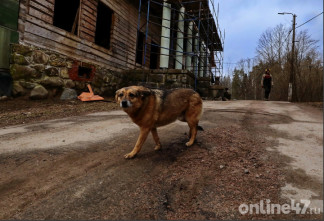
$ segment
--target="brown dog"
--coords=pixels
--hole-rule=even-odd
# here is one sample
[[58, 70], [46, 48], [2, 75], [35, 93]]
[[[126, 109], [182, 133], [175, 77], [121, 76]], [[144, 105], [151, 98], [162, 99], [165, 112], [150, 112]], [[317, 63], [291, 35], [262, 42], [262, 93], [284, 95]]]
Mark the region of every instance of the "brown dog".
[[132, 86], [123, 88], [116, 91], [116, 100], [127, 114], [129, 115], [133, 122], [140, 127], [140, 134], [133, 150], [129, 153], [125, 155], [125, 158], [132, 158], [139, 152], [149, 133], [151, 130], [155, 143], [156, 143], [155, 150], [159, 150], [161, 146], [157, 132], [157, 127], [163, 126], [172, 123], [178, 119], [188, 123], [190, 130], [189, 134], [190, 139], [186, 144], [186, 146], [191, 146], [194, 142], [196, 137], [198, 124], [202, 111], [202, 100], [197, 92], [191, 89], [176, 89], [163, 91], [161, 90], [150, 89], [140, 86]]

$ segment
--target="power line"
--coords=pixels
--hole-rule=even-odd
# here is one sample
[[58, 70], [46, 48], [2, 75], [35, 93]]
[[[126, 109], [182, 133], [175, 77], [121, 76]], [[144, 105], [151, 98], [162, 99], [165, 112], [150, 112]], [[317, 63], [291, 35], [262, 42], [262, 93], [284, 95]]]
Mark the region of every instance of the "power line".
[[[296, 27], [295, 29], [296, 29], [304, 25], [314, 19], [324, 13], [322, 11], [321, 13], [308, 20], [302, 24]], [[291, 32], [292, 32], [292, 29], [290, 29], [287, 36], [284, 41], [284, 42], [287, 41], [288, 37], [289, 37]]]
[[[302, 24], [294, 28], [296, 29], [304, 25], [314, 19], [324, 13], [322, 11], [321, 13], [308, 20]], [[228, 65], [238, 64], [243, 63], [241, 62], [223, 62], [223, 64]], [[285, 42], [287, 41], [290, 35], [290, 34], [293, 30], [294, 29], [290, 29], [284, 41]], [[242, 62], [244, 63], [244, 61], [245, 63], [247, 59], [246, 59]], [[252, 57], [251, 59], [253, 59]]]
[[315, 16], [302, 24], [296, 27], [296, 29], [300, 27], [314, 19], [324, 13], [322, 11], [321, 13]]
[[289, 37], [291, 32], [292, 32], [292, 28], [288, 33], [287, 36], [284, 41], [285, 43], [287, 41]]

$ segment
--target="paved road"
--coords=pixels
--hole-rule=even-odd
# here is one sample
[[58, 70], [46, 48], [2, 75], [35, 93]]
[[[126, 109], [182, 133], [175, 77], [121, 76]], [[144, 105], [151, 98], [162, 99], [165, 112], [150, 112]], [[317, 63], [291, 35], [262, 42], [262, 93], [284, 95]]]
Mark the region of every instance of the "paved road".
[[[163, 192], [162, 209], [154, 203], [156, 210], [152, 209], [152, 213], [140, 209], [130, 216], [129, 207], [139, 200], [123, 202], [126, 195], [144, 193], [133, 186], [133, 182], [141, 183], [153, 176], [161, 176], [172, 169], [169, 165], [174, 162], [182, 162], [187, 154], [192, 154], [181, 146], [186, 140], [187, 125], [179, 121], [159, 129], [163, 150], [159, 153], [154, 151], [153, 139], [149, 137], [138, 157], [129, 161], [123, 159], [123, 155], [132, 149], [138, 134], [138, 129], [122, 111], [93, 113], [85, 116], [59, 119], [33, 124], [13, 126], [0, 129], [0, 196], [3, 200], [0, 204], [0, 218], [25, 218], [29, 219], [38, 218], [110, 219], [117, 218], [188, 218], [193, 217], [198, 219], [213, 218], [233, 218], [233, 216], [219, 215], [200, 211], [199, 216], [188, 215], [187, 211], [175, 209], [181, 203], [174, 200], [171, 209], [170, 197]], [[198, 134], [197, 143], [191, 150], [200, 154], [201, 147], [208, 149], [201, 162], [208, 160], [208, 154], [217, 143], [206, 145], [207, 138], [202, 138], [212, 129], [238, 137], [242, 130], [249, 133], [249, 140], [258, 137], [267, 152], [277, 157], [279, 163], [283, 170], [282, 174], [285, 185], [281, 186], [279, 191], [282, 199], [307, 199], [311, 201], [310, 208], [320, 208], [323, 212], [323, 121], [322, 112], [314, 108], [284, 102], [246, 101], [214, 102], [205, 100], [203, 117], [200, 123], [206, 131]], [[107, 197], [101, 200], [87, 197], [85, 213], [80, 212], [74, 199], [84, 199], [85, 195], [95, 190], [104, 194], [116, 194], [109, 202], [110, 213], [95, 213], [96, 209], [108, 210], [101, 203], [108, 201]], [[108, 177], [112, 180], [110, 184], [112, 189], [96, 189], [107, 181]], [[224, 141], [229, 138], [217, 137], [216, 141]], [[117, 212], [121, 202], [125, 207]], [[176, 166], [175, 172], [179, 170], [179, 164], [172, 164]], [[244, 143], [245, 138], [241, 137], [238, 141]], [[133, 190], [130, 194], [124, 188]], [[118, 188], [118, 194], [112, 190]], [[156, 169], [162, 170], [157, 175]], [[57, 209], [58, 213], [53, 212], [53, 208]], [[119, 177], [112, 178], [118, 173]], [[146, 171], [146, 175], [139, 172]], [[111, 205], [116, 203], [116, 208]], [[162, 164], [161, 156], [164, 160]], [[176, 196], [176, 191], [172, 196]]]

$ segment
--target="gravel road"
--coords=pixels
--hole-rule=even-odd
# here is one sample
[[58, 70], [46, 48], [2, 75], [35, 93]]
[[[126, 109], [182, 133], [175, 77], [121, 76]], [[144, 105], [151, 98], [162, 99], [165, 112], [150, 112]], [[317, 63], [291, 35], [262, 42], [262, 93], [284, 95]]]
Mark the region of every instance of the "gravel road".
[[[199, 219], [321, 219], [323, 214], [323, 122], [322, 111], [313, 107], [285, 102], [265, 101], [204, 101], [204, 112], [200, 124], [205, 130], [198, 132], [196, 144], [188, 148], [184, 145], [188, 138], [188, 126], [182, 122], [177, 122], [158, 129], [162, 146], [162, 151], [154, 151], [154, 142], [152, 137], [148, 138], [138, 156], [132, 160], [126, 160], [122, 157], [131, 150], [136, 141], [139, 130], [122, 110], [116, 110], [55, 119], [0, 128], [0, 219]], [[274, 204], [290, 204], [296, 202], [311, 202], [305, 214], [300, 214], [295, 210], [290, 210], [288, 214], [276, 214], [257, 212], [243, 214], [239, 209], [243, 205], [258, 204], [262, 201]], [[304, 209], [304, 204], [299, 205]]]

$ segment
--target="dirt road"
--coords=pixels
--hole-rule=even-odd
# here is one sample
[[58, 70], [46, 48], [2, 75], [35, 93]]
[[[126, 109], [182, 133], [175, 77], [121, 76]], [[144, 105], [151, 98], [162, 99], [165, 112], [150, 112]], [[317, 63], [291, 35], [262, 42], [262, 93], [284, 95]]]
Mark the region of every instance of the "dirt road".
[[[162, 145], [162, 151], [154, 151], [154, 141], [150, 136], [138, 156], [132, 160], [124, 160], [123, 155], [131, 150], [138, 136], [138, 129], [122, 111], [101, 112], [88, 115], [47, 121], [37, 123], [0, 128], [0, 219], [237, 219], [310, 219], [321, 219], [323, 208], [323, 120], [321, 111], [312, 107], [297, 105], [285, 102], [241, 101], [220, 102], [206, 101], [204, 105], [204, 113], [200, 123], [204, 130], [198, 133], [197, 142], [190, 148], [185, 147], [188, 129], [186, 123], [178, 122], [158, 129]], [[263, 210], [247, 212], [243, 209], [250, 209], [250, 204], [258, 204], [261, 208], [263, 204], [296, 205], [301, 200], [309, 200], [310, 204], [305, 214], [297, 214], [296, 208], [290, 208], [287, 214], [275, 214]], [[304, 204], [300, 204], [300, 208], [304, 209]]]

